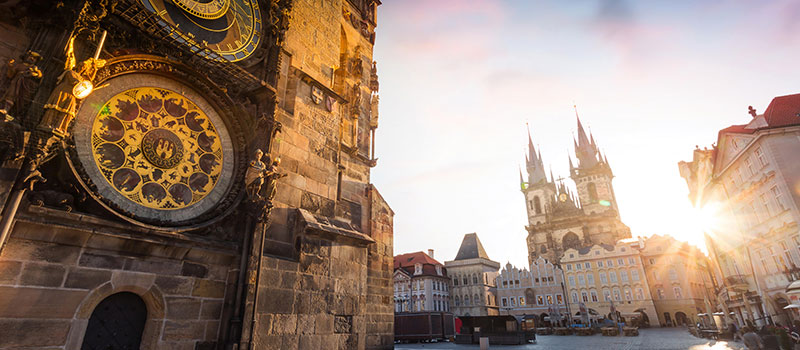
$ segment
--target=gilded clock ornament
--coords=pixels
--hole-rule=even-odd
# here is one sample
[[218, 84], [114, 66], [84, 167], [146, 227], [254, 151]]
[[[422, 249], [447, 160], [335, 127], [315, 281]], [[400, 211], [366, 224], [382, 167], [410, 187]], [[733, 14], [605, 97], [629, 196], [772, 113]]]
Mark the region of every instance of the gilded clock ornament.
[[159, 16], [161, 20], [160, 25], [171, 30], [173, 38], [191, 47], [193, 51], [199, 51], [203, 45], [214, 51], [218, 56], [208, 58], [232, 61], [240, 61], [250, 56], [260, 45], [262, 38], [262, 19], [257, 0], [141, 0], [145, 8]]
[[215, 127], [204, 113], [190, 100], [174, 91], [153, 87], [140, 87], [122, 92], [113, 97], [101, 107], [94, 121], [92, 132], [93, 153], [96, 163], [104, 177], [114, 188], [130, 200], [147, 207], [167, 210], [185, 208], [197, 202], [207, 195], [217, 182], [221, 169], [222, 157], [220, 139]]
[[230, 206], [234, 179], [240, 169], [229, 127], [215, 107], [202, 95], [182, 83], [163, 76], [144, 73], [133, 73], [111, 78], [104, 82], [108, 86], [89, 96], [82, 104], [71, 132], [74, 146], [71, 151], [72, 165], [91, 194], [109, 209], [123, 217], [160, 226], [180, 226], [197, 222], [206, 222], [216, 217], [214, 213]]

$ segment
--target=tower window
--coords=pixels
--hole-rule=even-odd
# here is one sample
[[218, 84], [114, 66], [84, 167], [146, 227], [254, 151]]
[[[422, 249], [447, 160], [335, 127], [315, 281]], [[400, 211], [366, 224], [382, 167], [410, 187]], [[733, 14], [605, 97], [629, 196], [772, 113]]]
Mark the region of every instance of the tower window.
[[535, 196], [534, 199], [534, 206], [535, 212], [537, 215], [542, 213], [540, 200], [538, 196]]
[[588, 185], [588, 189], [590, 200], [593, 201], [593, 202], [598, 200], [597, 188], [596, 187], [595, 183], [591, 182]]

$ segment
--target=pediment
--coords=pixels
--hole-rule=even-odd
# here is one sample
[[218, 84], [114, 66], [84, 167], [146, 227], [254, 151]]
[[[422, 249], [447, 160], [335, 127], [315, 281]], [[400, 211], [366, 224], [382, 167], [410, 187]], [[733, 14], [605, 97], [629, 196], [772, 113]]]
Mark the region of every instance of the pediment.
[[723, 169], [729, 165], [738, 155], [744, 151], [747, 147], [755, 138], [753, 135], [726, 134], [720, 140], [718, 151], [717, 163], [715, 169]]

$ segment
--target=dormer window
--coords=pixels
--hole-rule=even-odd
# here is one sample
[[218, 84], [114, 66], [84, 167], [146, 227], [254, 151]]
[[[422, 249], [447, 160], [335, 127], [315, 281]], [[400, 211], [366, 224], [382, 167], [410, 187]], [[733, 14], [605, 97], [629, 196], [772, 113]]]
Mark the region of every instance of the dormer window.
[[414, 275], [418, 275], [422, 274], [422, 264], [418, 263], [416, 264], [415, 265], [415, 270]]
[[436, 268], [436, 273], [441, 276], [442, 275], [442, 271], [441, 266], [436, 265], [438, 266], [434, 267]]

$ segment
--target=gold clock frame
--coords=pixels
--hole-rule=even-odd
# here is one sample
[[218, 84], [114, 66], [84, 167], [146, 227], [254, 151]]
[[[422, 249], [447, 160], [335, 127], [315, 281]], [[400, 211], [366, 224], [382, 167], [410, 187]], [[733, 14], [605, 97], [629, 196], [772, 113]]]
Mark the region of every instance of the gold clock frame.
[[[97, 83], [108, 86], [98, 91], [96, 97], [90, 96], [79, 108], [67, 147], [67, 161], [82, 186], [101, 205], [121, 218], [141, 226], [162, 230], [179, 231], [191, 230], [217, 222], [232, 212], [244, 195], [242, 181], [247, 165], [242, 121], [237, 115], [235, 105], [225, 92], [198, 72], [176, 62], [150, 55], [131, 55], [111, 59], [105, 67], [99, 71], [96, 78]], [[110, 95], [138, 86], [147, 85], [155, 81], [163, 83], [177, 91], [192, 91], [192, 99], [202, 101], [204, 110], [214, 111], [214, 124], [220, 126], [220, 138], [226, 142], [223, 160], [223, 172], [212, 193], [191, 206], [172, 210], [161, 210], [128, 203], [122, 196], [109, 188], [108, 182], [99, 174], [87, 140], [91, 131], [91, 123], [102, 104], [101, 100], [107, 100]]]

